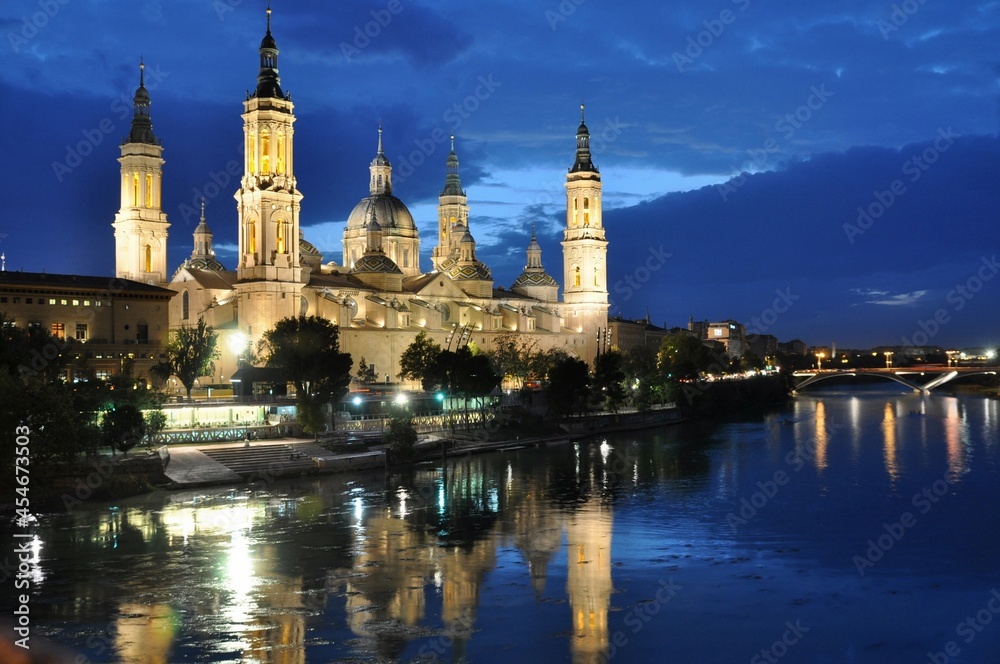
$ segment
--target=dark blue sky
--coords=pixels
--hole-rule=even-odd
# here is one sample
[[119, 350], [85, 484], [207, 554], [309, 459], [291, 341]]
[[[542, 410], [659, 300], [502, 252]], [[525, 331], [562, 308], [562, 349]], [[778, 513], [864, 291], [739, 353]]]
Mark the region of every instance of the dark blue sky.
[[[546, 267], [560, 282], [565, 171], [572, 161], [579, 102], [585, 100], [595, 156], [604, 178], [612, 313], [678, 326], [695, 319], [736, 319], [780, 338], [844, 347], [926, 342], [947, 346], [1000, 345], [1000, 184], [1000, 117], [1000, 2], [684, 0], [619, 4], [594, 0], [511, 0], [497, 5], [451, 1], [273, 2], [273, 21], [283, 85], [296, 103], [296, 174], [304, 197], [301, 220], [307, 237], [330, 259], [340, 261], [340, 234], [351, 207], [367, 193], [367, 172], [381, 118], [399, 196], [409, 205], [422, 231], [423, 267], [429, 270], [437, 195], [443, 183], [447, 145], [434, 139], [455, 132], [480, 255], [492, 267], [498, 285], [509, 285], [521, 270], [532, 223], [537, 224]], [[118, 145], [129, 124], [139, 56], [145, 57], [155, 131], [165, 147], [165, 208], [172, 224], [168, 260], [172, 271], [190, 252], [198, 199], [204, 194], [220, 260], [232, 267], [236, 235], [235, 180], [226, 170], [241, 163], [242, 99], [255, 84], [265, 3], [259, 0], [102, 1], [16, 0], [0, 7], [4, 51], [1, 148], [8, 184], [0, 235], [8, 269], [109, 275], [114, 268], [112, 219], [118, 207]]]

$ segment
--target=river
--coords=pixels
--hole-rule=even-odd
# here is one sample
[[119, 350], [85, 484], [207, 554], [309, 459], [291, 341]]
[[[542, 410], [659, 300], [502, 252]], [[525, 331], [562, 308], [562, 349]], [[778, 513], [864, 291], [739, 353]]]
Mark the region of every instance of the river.
[[[813, 392], [764, 417], [740, 423], [688, 423], [655, 430], [616, 434], [541, 449], [522, 448], [428, 465], [385, 479], [383, 473], [313, 477], [254, 486], [165, 492], [109, 503], [86, 503], [65, 514], [41, 516], [36, 526], [31, 565], [32, 637], [60, 643], [94, 663], [415, 661], [540, 662], [997, 662], [1000, 656], [1000, 400], [968, 396], [921, 395], [868, 387]], [[7, 578], [0, 608], [7, 617], [13, 609], [12, 579]]]

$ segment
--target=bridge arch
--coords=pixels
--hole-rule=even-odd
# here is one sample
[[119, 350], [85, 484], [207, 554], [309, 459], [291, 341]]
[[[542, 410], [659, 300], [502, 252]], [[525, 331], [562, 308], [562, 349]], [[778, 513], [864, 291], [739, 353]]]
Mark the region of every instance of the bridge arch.
[[880, 377], [897, 382], [916, 392], [928, 393], [929, 389], [913, 382], [907, 380], [893, 373], [858, 372], [852, 371], [837, 371], [835, 372], [810, 374], [805, 380], [795, 386], [794, 391], [799, 391], [827, 379], [846, 376], [858, 376], [860, 375]]

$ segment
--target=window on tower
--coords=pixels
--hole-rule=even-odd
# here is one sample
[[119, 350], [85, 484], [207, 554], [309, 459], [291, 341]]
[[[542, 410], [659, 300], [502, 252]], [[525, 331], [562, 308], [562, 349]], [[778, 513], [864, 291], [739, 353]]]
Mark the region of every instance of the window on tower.
[[285, 150], [285, 136], [283, 131], [279, 131], [277, 134], [277, 145], [276, 166], [278, 174], [284, 174], [285, 170], [285, 162], [284, 158]]
[[260, 155], [261, 169], [262, 173], [266, 174], [270, 172], [270, 137], [269, 130], [265, 128], [261, 130], [260, 134], [261, 146], [261, 157]]
[[145, 176], [145, 208], [153, 208], [153, 181], [152, 174], [148, 173]]
[[581, 271], [579, 266], [576, 266], [574, 270], [574, 287], [581, 287]]
[[133, 207], [138, 207], [140, 198], [139, 193], [139, 175], [137, 172], [133, 172], [133, 179], [132, 202]]
[[277, 253], [282, 254], [286, 253], [285, 228], [285, 221], [279, 218], [276, 223], [276, 245]]
[[250, 220], [248, 230], [248, 253], [252, 254], [256, 252], [256, 225], [255, 220]]
[[182, 295], [182, 319], [187, 320], [189, 317], [189, 293], [185, 290]]
[[573, 201], [572, 226], [577, 227], [578, 225], [579, 203], [578, 199], [574, 198]]
[[144, 247], [144, 272], [148, 273], [152, 272], [151, 265], [152, 254], [151, 253], [151, 247], [148, 243]]
[[255, 136], [253, 132], [248, 132], [247, 135], [246, 150], [247, 172], [252, 174], [255, 170], [255, 153], [256, 149], [255, 140]]
[[583, 201], [584, 219], [584, 226], [588, 228], [590, 224], [589, 211], [589, 197], [584, 197]]
[[594, 269], [594, 286], [596, 287], [600, 285], [599, 280], [599, 270], [597, 266], [595, 266]]

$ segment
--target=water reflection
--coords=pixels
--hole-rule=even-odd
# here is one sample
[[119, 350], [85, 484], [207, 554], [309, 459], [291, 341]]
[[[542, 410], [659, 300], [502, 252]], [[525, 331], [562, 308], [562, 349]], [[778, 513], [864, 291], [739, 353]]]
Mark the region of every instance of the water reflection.
[[[463, 659], [499, 630], [528, 630], [579, 663], [602, 662], [611, 656], [609, 638], [641, 596], [621, 599], [637, 576], [635, 558], [669, 542], [671, 551], [734, 546], [744, 531], [727, 527], [726, 517], [781, 469], [789, 478], [772, 500], [751, 502], [757, 511], [747, 519], [755, 552], [762, 542], [807, 537], [840, 537], [853, 527], [848, 544], [831, 555], [839, 569], [884, 519], [876, 518], [872, 527], [855, 515], [893, 495], [877, 485], [905, 488], [927, 484], [910, 473], [926, 468], [933, 478], [967, 473], [983, 448], [997, 448], [995, 438], [977, 439], [976, 432], [997, 432], [997, 402], [964, 404], [959, 398], [865, 397], [822, 396], [797, 400], [790, 410], [765, 422], [731, 425], [718, 435], [694, 428], [612, 437], [542, 450], [530, 449], [450, 460], [445, 467], [425, 466], [387, 479], [381, 474], [280, 483], [258, 491], [246, 489], [149, 497], [106, 508], [79, 509], [39, 529], [37, 583], [45, 600], [40, 618], [97, 662], [160, 663], [199, 660], [296, 664], [349, 657], [368, 660]], [[921, 532], [886, 558], [897, 561], [926, 536]], [[511, 601], [532, 611], [498, 614]], [[651, 639], [669, 624], [665, 619], [641, 637]], [[663, 562], [657, 557], [653, 578], [663, 578]], [[815, 514], [824, 505], [838, 507], [821, 519]], [[732, 557], [713, 551], [713, 566]], [[889, 503], [887, 518], [898, 518], [899, 508]], [[752, 615], [744, 605], [733, 615]]]

